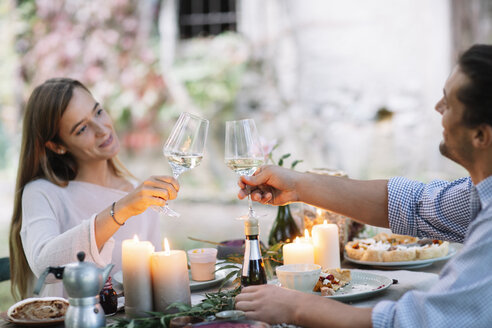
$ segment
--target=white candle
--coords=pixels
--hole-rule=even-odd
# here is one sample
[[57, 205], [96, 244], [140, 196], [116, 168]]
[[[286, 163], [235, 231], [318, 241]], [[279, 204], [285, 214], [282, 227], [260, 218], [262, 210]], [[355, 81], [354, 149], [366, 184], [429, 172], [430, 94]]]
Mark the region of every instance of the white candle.
[[287, 244], [283, 246], [283, 265], [290, 264], [314, 264], [314, 251], [312, 243], [307, 243], [302, 241], [297, 237], [293, 243]]
[[156, 252], [152, 255], [151, 262], [153, 288], [155, 311], [168, 313], [172, 312], [176, 312], [176, 309], [170, 310], [165, 310], [169, 305], [176, 302], [185, 303], [191, 305], [191, 301], [188, 271], [186, 253], [181, 250], [171, 250], [165, 237], [164, 244], [165, 251], [160, 252]]
[[130, 317], [134, 317], [149, 316], [144, 312], [153, 311], [152, 282], [150, 268], [150, 257], [154, 250], [154, 246], [148, 241], [139, 241], [135, 234], [134, 239], [124, 240], [122, 244], [122, 261], [123, 281], [125, 297], [125, 313]]
[[340, 268], [339, 238], [338, 229], [337, 224], [328, 224], [325, 219], [323, 224], [313, 226], [312, 230], [312, 234], [314, 249], [314, 256], [315, 264], [319, 264], [324, 269]]

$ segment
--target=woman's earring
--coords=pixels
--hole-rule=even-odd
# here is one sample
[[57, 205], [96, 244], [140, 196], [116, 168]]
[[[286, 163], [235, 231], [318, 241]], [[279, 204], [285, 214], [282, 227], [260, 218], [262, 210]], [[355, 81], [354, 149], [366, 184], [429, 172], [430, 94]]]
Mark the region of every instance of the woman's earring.
[[57, 152], [60, 154], [65, 154], [65, 150], [61, 149]]

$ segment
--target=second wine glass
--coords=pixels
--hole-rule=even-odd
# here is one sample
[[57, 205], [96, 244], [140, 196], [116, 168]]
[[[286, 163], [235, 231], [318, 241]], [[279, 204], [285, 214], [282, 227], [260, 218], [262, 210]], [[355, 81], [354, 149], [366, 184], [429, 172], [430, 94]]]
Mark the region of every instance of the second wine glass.
[[[227, 121], [226, 123], [225, 140], [225, 164], [238, 175], [252, 176], [259, 167], [264, 164], [264, 156], [259, 136], [253, 119], [243, 119], [245, 120]], [[240, 219], [257, 218], [257, 216], [253, 209], [250, 195], [248, 194], [249, 211], [247, 215], [240, 217]]]
[[[163, 148], [163, 152], [171, 167], [175, 180], [185, 171], [192, 169], [200, 164], [202, 159], [208, 131], [209, 121], [186, 112], [183, 112], [174, 126]], [[166, 215], [176, 217], [180, 216], [180, 214], [166, 206], [158, 208]]]

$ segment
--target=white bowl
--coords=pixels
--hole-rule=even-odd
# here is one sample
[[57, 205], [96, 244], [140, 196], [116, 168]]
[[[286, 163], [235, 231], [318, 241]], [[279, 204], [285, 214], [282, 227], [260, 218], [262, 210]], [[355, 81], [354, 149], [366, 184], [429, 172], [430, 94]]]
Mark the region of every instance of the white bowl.
[[316, 264], [288, 264], [276, 268], [276, 274], [281, 285], [282, 286], [287, 288], [296, 290], [304, 292], [311, 292], [316, 284], [320, 276], [321, 270], [321, 266]]

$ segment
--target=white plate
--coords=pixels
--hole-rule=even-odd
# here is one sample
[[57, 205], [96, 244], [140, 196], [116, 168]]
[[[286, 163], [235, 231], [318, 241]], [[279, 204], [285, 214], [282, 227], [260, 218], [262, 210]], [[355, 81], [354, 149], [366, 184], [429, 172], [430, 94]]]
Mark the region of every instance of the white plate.
[[[383, 291], [392, 285], [392, 279], [387, 277], [359, 270], [351, 270], [351, 281], [345, 286], [341, 288], [332, 295], [324, 297], [346, 302], [363, 299], [371, 297]], [[276, 279], [269, 282], [270, 283], [280, 285], [280, 283]], [[316, 295], [321, 295], [321, 292], [311, 292]]]
[[363, 261], [352, 259], [348, 257], [347, 253], [344, 253], [345, 259], [350, 262], [358, 264], [371, 266], [383, 269], [405, 269], [418, 268], [428, 266], [438, 261], [446, 260], [450, 258], [456, 254], [456, 249], [450, 245], [449, 249], [448, 254], [442, 257], [422, 260], [407, 261], [397, 262], [385, 262], [367, 261]]
[[[207, 289], [216, 285], [218, 285], [225, 279], [227, 275], [230, 271], [228, 270], [220, 270], [215, 273], [215, 279], [207, 281], [195, 281], [191, 279], [191, 273], [189, 270], [190, 291], [195, 291]], [[113, 280], [121, 286], [123, 286], [123, 278], [122, 271], [117, 271], [112, 277]]]

